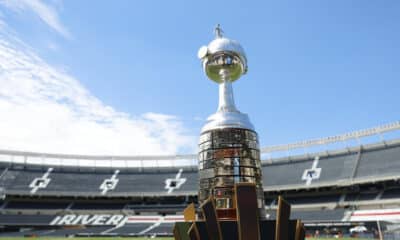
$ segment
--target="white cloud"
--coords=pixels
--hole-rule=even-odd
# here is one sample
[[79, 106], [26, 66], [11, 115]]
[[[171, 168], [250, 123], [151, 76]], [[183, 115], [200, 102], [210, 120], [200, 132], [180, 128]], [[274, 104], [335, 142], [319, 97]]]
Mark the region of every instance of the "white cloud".
[[49, 152], [56, 153], [137, 155], [160, 155], [181, 153], [195, 150], [196, 142], [196, 137], [189, 135], [180, 120], [175, 116], [153, 113], [147, 113], [140, 116], [131, 116], [125, 113], [116, 111], [111, 107], [104, 104], [80, 84], [78, 80], [64, 72], [53, 67], [44, 61], [22, 42], [0, 32], [0, 149]]
[[20, 13], [26, 11], [31, 11], [36, 15], [45, 23], [54, 30], [64, 36], [64, 37], [71, 38], [71, 34], [60, 21], [58, 13], [54, 7], [50, 6], [39, 0], [0, 0], [0, 3], [6, 7], [12, 10]]

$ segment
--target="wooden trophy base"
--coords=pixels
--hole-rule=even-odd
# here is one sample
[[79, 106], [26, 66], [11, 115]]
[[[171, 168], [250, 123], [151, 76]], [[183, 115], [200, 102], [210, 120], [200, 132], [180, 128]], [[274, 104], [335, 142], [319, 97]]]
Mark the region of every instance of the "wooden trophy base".
[[257, 203], [256, 189], [255, 184], [247, 183], [239, 183], [235, 185], [236, 213], [237, 219], [224, 219], [215, 208], [214, 200], [210, 198], [200, 206], [203, 218], [200, 220], [196, 220], [195, 208], [192, 203], [184, 210], [185, 222], [177, 222], [174, 227], [173, 231], [175, 240], [269, 240], [305, 240], [305, 231], [304, 226], [300, 220], [289, 220], [290, 214], [290, 205], [280, 196], [278, 200], [278, 207], [276, 216], [276, 220], [266, 220], [260, 219]]

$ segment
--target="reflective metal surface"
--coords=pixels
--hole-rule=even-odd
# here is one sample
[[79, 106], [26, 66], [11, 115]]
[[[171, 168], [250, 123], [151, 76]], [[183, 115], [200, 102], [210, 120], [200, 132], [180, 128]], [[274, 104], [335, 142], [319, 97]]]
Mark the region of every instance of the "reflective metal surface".
[[255, 183], [257, 189], [258, 207], [260, 210], [260, 216], [264, 217], [264, 198], [262, 184], [262, 176], [259, 145], [257, 134], [247, 115], [241, 112], [236, 108], [233, 94], [232, 83], [246, 73], [247, 69], [247, 60], [243, 49], [237, 41], [231, 40], [222, 36], [222, 31], [218, 24], [215, 30], [216, 38], [206, 47], [201, 47], [198, 53], [198, 57], [202, 60], [204, 71], [209, 78], [219, 84], [219, 105], [216, 113], [210, 116], [202, 130], [199, 143], [199, 193], [198, 197], [200, 205], [212, 195], [214, 198], [217, 211], [222, 218], [235, 218], [235, 213], [234, 184], [241, 182]]
[[198, 56], [201, 60], [203, 65], [203, 69], [207, 76], [212, 80], [219, 83], [219, 103], [217, 112], [209, 117], [206, 124], [202, 129], [202, 133], [213, 129], [232, 128], [242, 128], [251, 130], [255, 130], [246, 113], [242, 113], [236, 108], [233, 94], [232, 83], [246, 73], [247, 69], [247, 61], [245, 53], [242, 47], [237, 41], [226, 38], [222, 36], [222, 31], [218, 24], [215, 30], [216, 38], [206, 46], [201, 47], [198, 53]]
[[238, 112], [229, 112], [217, 111], [216, 113], [208, 117], [206, 123], [202, 129], [202, 133], [203, 132], [209, 131], [214, 129], [233, 128], [242, 128], [251, 130], [255, 130], [253, 125], [250, 121], [247, 114], [242, 113]]
[[201, 203], [208, 199], [211, 194], [216, 200], [216, 209], [229, 209], [234, 208], [234, 184], [241, 182], [248, 182], [256, 184], [258, 200], [258, 206], [261, 212], [264, 210], [261, 163], [257, 134], [253, 131], [245, 129], [231, 128], [225, 128], [223, 129], [215, 129], [211, 131], [203, 133], [200, 138], [199, 151], [199, 202]]
[[203, 69], [209, 78], [214, 81], [218, 83], [222, 83], [226, 81], [232, 82], [238, 79], [242, 75], [247, 72], [247, 60], [245, 52], [240, 43], [234, 40], [222, 36], [222, 31], [219, 25], [215, 29], [216, 38], [212, 41], [206, 46], [201, 47], [198, 52], [198, 56], [202, 61]]
[[[208, 57], [204, 58], [203, 63], [203, 67], [208, 77], [218, 83], [223, 83], [224, 81], [228, 81], [232, 82], [238, 79], [243, 74], [247, 71], [247, 67], [245, 64], [245, 59], [240, 57], [237, 52], [222, 50], [227, 48], [231, 48], [232, 43], [229, 43], [229, 39], [224, 38], [214, 40], [208, 48]], [[214, 50], [209, 48], [213, 46]]]

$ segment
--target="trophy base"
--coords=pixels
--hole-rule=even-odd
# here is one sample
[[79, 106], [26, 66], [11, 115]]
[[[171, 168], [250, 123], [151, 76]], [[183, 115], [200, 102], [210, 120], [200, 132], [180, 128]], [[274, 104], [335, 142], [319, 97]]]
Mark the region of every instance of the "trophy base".
[[[189, 222], [177, 222], [174, 229], [174, 240], [186, 240], [191, 239], [206, 240], [210, 239], [239, 240], [238, 227], [239, 229], [238, 222], [234, 220], [222, 220], [219, 222], [221, 231], [222, 238], [210, 238], [207, 229], [205, 221], [197, 221], [195, 222], [198, 235], [195, 232], [193, 235], [191, 227], [193, 223]], [[260, 234], [259, 238], [241, 238], [244, 240], [278, 240], [275, 235], [276, 233], [277, 224], [275, 220], [261, 220], [259, 224]], [[296, 238], [296, 234], [297, 230], [298, 220], [289, 220], [287, 229], [288, 233], [288, 238], [279, 238], [279, 240], [303, 240], [306, 238], [304, 236], [300, 236], [300, 238]], [[246, 231], [245, 234], [250, 233], [250, 231]], [[188, 233], [189, 229], [191, 231]], [[191, 238], [191, 236], [195, 238]]]
[[230, 209], [216, 209], [217, 217], [218, 219], [225, 220], [236, 220], [237, 218], [236, 213], [236, 209], [232, 208]]
[[[255, 184], [243, 183], [237, 183], [235, 186], [236, 209], [222, 209], [225, 211], [220, 211], [220, 209], [215, 209], [215, 203], [212, 197], [202, 204], [200, 207], [202, 214], [202, 219], [196, 219], [194, 204], [190, 204], [184, 212], [185, 222], [177, 222], [174, 227], [173, 233], [176, 240], [221, 240], [225, 239], [234, 240], [305, 240], [305, 230], [304, 226], [300, 220], [289, 220], [290, 216], [290, 205], [280, 196], [278, 200], [278, 207], [276, 216], [276, 220], [265, 220], [260, 218], [260, 213], [257, 207], [257, 197]], [[232, 214], [232, 210], [237, 211]]]

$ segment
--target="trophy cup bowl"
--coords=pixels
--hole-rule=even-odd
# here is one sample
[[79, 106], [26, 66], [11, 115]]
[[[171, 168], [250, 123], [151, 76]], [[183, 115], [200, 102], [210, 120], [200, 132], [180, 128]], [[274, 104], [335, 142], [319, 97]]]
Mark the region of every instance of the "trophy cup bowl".
[[247, 61], [245, 53], [242, 47], [237, 41], [222, 37], [214, 39], [208, 46], [201, 47], [198, 53], [199, 58], [202, 60], [203, 68], [204, 71], [208, 77], [210, 79], [218, 83], [222, 83], [226, 81], [233, 82], [238, 79], [247, 72]]

